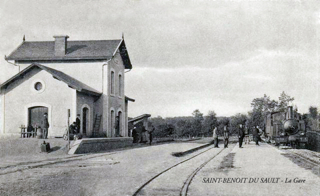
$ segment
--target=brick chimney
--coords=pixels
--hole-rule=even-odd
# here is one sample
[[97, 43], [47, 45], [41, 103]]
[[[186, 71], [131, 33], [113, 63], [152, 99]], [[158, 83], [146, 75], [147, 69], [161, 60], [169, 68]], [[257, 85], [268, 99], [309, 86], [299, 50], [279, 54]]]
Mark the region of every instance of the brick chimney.
[[55, 39], [54, 50], [55, 56], [65, 56], [67, 52], [67, 39], [70, 37], [66, 35], [61, 35], [63, 36], [53, 36]]

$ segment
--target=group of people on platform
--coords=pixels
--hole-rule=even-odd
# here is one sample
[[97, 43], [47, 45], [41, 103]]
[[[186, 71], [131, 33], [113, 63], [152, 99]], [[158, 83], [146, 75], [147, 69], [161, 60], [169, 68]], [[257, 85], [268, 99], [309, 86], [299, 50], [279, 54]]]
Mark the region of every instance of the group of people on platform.
[[[48, 135], [48, 129], [50, 126], [48, 120], [48, 114], [46, 113], [44, 113], [42, 120], [41, 126], [37, 125], [33, 126], [32, 125], [31, 123], [28, 124], [27, 129], [27, 137], [31, 137], [32, 133], [38, 132], [37, 131], [39, 129], [41, 130], [41, 134], [42, 134], [41, 138], [46, 139], [47, 139]], [[36, 133], [38, 134], [40, 133]]]
[[131, 132], [131, 136], [133, 137], [133, 143], [146, 143], [148, 142], [147, 138], [149, 137], [149, 145], [151, 145], [153, 137], [153, 133], [155, 129], [155, 127], [153, 126], [148, 130], [144, 127], [146, 126], [142, 126], [141, 131], [138, 131], [137, 128], [138, 127], [134, 127]]
[[[239, 124], [238, 130], [239, 148], [243, 148], [242, 145], [244, 141], [246, 143], [244, 144], [249, 144], [250, 140], [249, 133], [249, 129], [248, 127], [243, 125], [244, 124]], [[263, 133], [263, 131], [258, 127], [260, 126], [255, 126], [253, 127], [252, 128], [252, 135], [256, 145], [258, 146], [259, 145], [259, 141], [261, 141], [261, 136]], [[224, 147], [224, 148], [228, 148], [229, 138], [229, 128], [226, 124], [223, 128]], [[215, 148], [219, 148], [218, 142], [219, 144], [218, 135], [218, 128], [216, 127], [214, 127], [213, 132], [214, 146]]]
[[80, 121], [81, 123], [80, 118], [80, 114], [77, 114], [76, 122], [75, 120], [69, 127], [69, 133], [72, 134], [76, 134], [80, 133]]

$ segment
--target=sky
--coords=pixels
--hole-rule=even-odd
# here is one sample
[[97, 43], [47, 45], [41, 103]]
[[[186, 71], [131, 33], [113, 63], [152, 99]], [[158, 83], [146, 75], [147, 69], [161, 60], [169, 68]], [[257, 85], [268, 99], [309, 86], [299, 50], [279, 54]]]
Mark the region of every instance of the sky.
[[70, 0], [45, 0], [41, 1], [31, 0], [0, 0], [0, 83], [17, 73], [18, 69], [4, 60], [4, 56], [9, 54], [21, 43], [24, 34], [27, 41], [53, 41], [53, 35], [69, 35], [69, 40], [89, 40], [120, 39], [123, 32], [133, 69], [125, 75], [125, 94], [137, 101], [129, 104], [129, 116], [133, 117], [146, 113], [156, 116], [168, 117], [179, 116], [190, 116], [194, 110], [198, 109], [205, 114], [212, 109], [219, 116], [229, 116], [239, 113], [247, 113], [251, 108], [250, 101], [265, 94], [277, 100], [283, 90], [294, 99], [300, 113], [307, 113], [309, 106], [320, 107], [319, 97], [320, 71], [319, 65], [320, 57], [320, 5], [319, 1], [281, 0], [242, 1], [238, 0], [231, 1], [197, 0]]

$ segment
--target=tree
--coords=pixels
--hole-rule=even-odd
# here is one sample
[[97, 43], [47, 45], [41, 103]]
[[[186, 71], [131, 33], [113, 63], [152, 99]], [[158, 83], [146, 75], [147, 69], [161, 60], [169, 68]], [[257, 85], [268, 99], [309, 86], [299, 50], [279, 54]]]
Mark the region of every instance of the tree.
[[201, 134], [202, 126], [202, 121], [204, 120], [203, 116], [203, 112], [202, 114], [197, 108], [196, 110], [194, 110], [192, 114], [194, 118], [193, 117], [192, 124], [192, 136], [199, 136], [200, 132]]
[[318, 115], [317, 107], [310, 106], [309, 109], [309, 114], [311, 118], [316, 119]]
[[218, 135], [223, 135], [223, 133], [224, 129], [223, 131], [224, 126], [227, 126], [225, 125], [229, 126], [230, 119], [227, 117], [223, 117], [219, 119], [217, 125], [218, 123]]
[[216, 126], [217, 126], [217, 120], [216, 113], [213, 111], [209, 111], [207, 116], [205, 116], [203, 121], [202, 124], [202, 133], [203, 133], [207, 136], [212, 136], [213, 132], [213, 127]]
[[265, 120], [268, 114], [272, 113], [270, 112], [278, 111], [282, 112], [286, 111], [287, 108], [290, 102], [291, 102], [295, 99], [294, 98], [287, 95], [284, 91], [280, 94], [279, 101], [271, 100], [270, 97], [265, 94], [264, 95], [263, 97], [253, 99], [252, 104], [251, 102], [252, 109], [249, 113], [249, 120], [248, 124], [250, 127], [253, 126], [257, 126], [264, 127], [265, 125]]
[[252, 111], [249, 112], [249, 120], [248, 124], [251, 128], [251, 126], [256, 126], [263, 127], [266, 116], [272, 112], [276, 111], [278, 107], [278, 102], [274, 100], [271, 100], [270, 97], [265, 94], [264, 95], [264, 96], [260, 98], [254, 98], [251, 104], [252, 108]]
[[317, 107], [310, 106], [309, 109], [309, 113], [303, 115], [303, 119], [305, 120], [307, 129], [310, 130], [315, 131], [319, 131], [319, 118], [318, 114]]
[[252, 101], [251, 105], [253, 109], [253, 111], [260, 111], [265, 114], [265, 113], [269, 113], [275, 111], [277, 109], [278, 103], [277, 101], [269, 99], [271, 98], [265, 94], [264, 95], [264, 96], [260, 98], [256, 98]]
[[292, 97], [291, 97], [288, 95], [283, 91], [280, 96], [279, 98], [278, 111], [286, 111], [287, 108], [290, 102], [291, 102], [295, 99]]
[[244, 126], [248, 118], [247, 117], [245, 114], [240, 114], [240, 113], [235, 115], [230, 118], [230, 134], [237, 134], [238, 130], [238, 127], [241, 123]]

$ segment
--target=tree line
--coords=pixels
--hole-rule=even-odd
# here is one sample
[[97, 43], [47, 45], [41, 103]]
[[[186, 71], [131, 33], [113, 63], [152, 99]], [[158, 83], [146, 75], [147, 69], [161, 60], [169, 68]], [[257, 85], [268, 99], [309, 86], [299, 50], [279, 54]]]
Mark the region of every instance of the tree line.
[[[218, 117], [214, 110], [209, 111], [205, 116], [199, 109], [194, 110], [191, 116], [162, 118], [161, 116], [155, 117], [150, 119], [151, 124], [155, 127], [154, 137], [166, 137], [170, 136], [181, 137], [195, 137], [206, 136], [204, 137], [212, 136], [214, 127], [218, 127], [218, 134], [223, 136], [223, 128], [226, 124], [229, 128], [230, 134], [237, 134], [238, 130], [239, 124], [244, 124], [248, 127], [258, 126], [264, 129], [266, 116], [271, 113], [277, 111], [286, 111], [287, 106], [295, 99], [284, 92], [283, 91], [280, 95], [278, 100], [273, 100], [265, 94], [263, 97], [253, 99], [251, 103], [251, 110], [246, 114], [239, 113], [230, 117]], [[307, 129], [319, 131], [319, 114], [316, 107], [309, 107], [309, 113], [303, 115], [303, 119], [306, 123]], [[293, 109], [297, 109], [296, 105]]]

